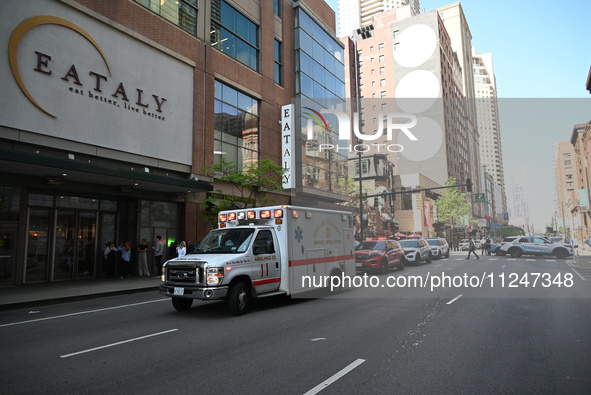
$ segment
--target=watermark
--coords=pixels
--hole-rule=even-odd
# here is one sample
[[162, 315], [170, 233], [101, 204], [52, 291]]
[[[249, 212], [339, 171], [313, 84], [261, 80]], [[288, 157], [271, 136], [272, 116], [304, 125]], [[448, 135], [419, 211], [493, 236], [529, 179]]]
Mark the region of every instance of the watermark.
[[430, 274], [430, 272], [425, 275], [407, 275], [380, 277], [366, 274], [355, 276], [350, 276], [343, 273], [339, 276], [302, 276], [302, 288], [321, 288], [328, 289], [332, 292], [345, 288], [387, 288], [426, 289], [432, 292], [445, 288], [484, 288], [517, 289], [540, 288], [572, 288], [574, 284], [574, 277], [572, 273], [543, 273], [539, 272], [529, 273], [490, 273], [484, 272], [479, 275], [472, 275], [465, 273], [458, 275], [449, 275], [445, 273]]

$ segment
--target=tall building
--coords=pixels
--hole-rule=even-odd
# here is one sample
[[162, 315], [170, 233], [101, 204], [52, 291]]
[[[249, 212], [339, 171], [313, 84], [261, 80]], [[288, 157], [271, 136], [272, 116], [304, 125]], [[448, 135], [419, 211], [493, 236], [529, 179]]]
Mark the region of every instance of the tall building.
[[357, 29], [371, 25], [373, 23], [372, 18], [378, 14], [400, 8], [406, 6], [410, 7], [411, 16], [420, 14], [420, 0], [338, 0], [338, 19], [339, 23], [338, 32], [339, 37], [350, 36]]
[[572, 177], [573, 187], [578, 184], [571, 208], [571, 213], [574, 218], [573, 237], [576, 237], [581, 242], [591, 236], [591, 160], [591, 122], [587, 123], [574, 125], [570, 142], [574, 149], [571, 153], [571, 158], [564, 158], [564, 162], [575, 166], [567, 166], [566, 170], [572, 170]]
[[494, 210], [491, 215], [498, 221], [504, 220], [504, 214], [507, 210], [505, 194], [505, 183], [501, 139], [496, 82], [494, 73], [492, 53], [478, 55], [474, 47], [472, 51], [474, 88], [480, 152], [480, 164], [484, 171], [492, 176], [493, 180], [501, 190], [501, 199]]
[[[576, 237], [581, 237], [581, 220], [578, 214], [580, 206], [579, 193], [581, 187], [577, 169], [578, 162], [573, 144], [569, 141], [564, 141], [556, 144], [554, 151], [554, 160], [556, 187], [556, 200], [557, 204], [556, 211], [556, 223], [557, 229], [567, 240]], [[583, 199], [585, 196], [586, 191], [583, 189]]]
[[[466, 112], [465, 116], [468, 133], [469, 154], [470, 168], [475, 169], [480, 169], [480, 157], [479, 140], [475, 102], [472, 56], [472, 35], [466, 18], [462, 8], [461, 4], [458, 2], [437, 9], [451, 40], [453, 50], [455, 51], [461, 68], [463, 92], [466, 103], [465, 104]], [[476, 170], [473, 175], [472, 181], [475, 186], [474, 192], [478, 192], [482, 184], [479, 179], [481, 172]], [[473, 216], [482, 218], [483, 214], [481, 205], [473, 205]]]
[[[344, 199], [347, 156], [318, 157], [312, 150], [298, 146], [282, 151], [285, 134], [282, 106], [293, 105], [295, 97], [313, 100], [329, 97], [342, 102], [344, 95], [343, 46], [335, 35], [335, 13], [324, 1], [258, 0], [165, 1], [137, 0], [110, 2], [91, 0], [6, 0], [0, 19], [0, 105], [0, 286], [100, 277], [106, 274], [103, 252], [106, 243], [131, 241], [133, 250], [142, 238], [152, 244], [157, 234], [168, 244], [174, 240], [197, 241], [208, 231], [202, 205], [206, 197], [241, 194], [233, 185], [216, 182], [207, 176], [205, 168], [225, 159], [243, 170], [264, 158], [279, 164], [287, 163], [294, 181], [288, 188], [266, 197], [279, 204], [301, 201], [320, 206]], [[334, 139], [334, 131], [327, 130], [321, 135], [328, 140]], [[296, 106], [295, 125], [302, 122]], [[154, 262], [151, 248], [148, 262]]]
[[514, 168], [511, 174], [511, 200], [509, 224], [512, 225], [523, 228], [526, 233], [528, 232], [533, 233], [533, 224], [531, 224], [529, 214], [529, 199], [530, 201], [529, 178], [528, 169], [525, 167]]
[[[357, 53], [357, 59], [346, 65], [358, 68], [358, 79], [350, 78], [349, 83], [357, 82], [358, 88], [349, 91], [358, 91], [362, 103], [358, 111], [360, 132], [368, 136], [374, 136], [361, 156], [369, 161], [374, 154], [386, 154], [398, 178], [396, 185], [397, 190], [412, 188], [429, 188], [443, 185], [447, 178], [455, 177], [461, 185], [469, 179], [478, 179], [478, 168], [472, 165], [470, 149], [472, 140], [465, 105], [461, 66], [443, 22], [436, 11], [413, 16], [407, 6], [374, 16], [372, 25], [355, 33], [350, 44], [355, 50], [344, 51]], [[423, 214], [429, 209], [432, 198], [422, 194], [409, 195], [397, 200], [396, 217], [402, 230], [421, 231], [425, 233], [429, 227]], [[394, 131], [390, 130], [394, 122], [404, 124], [416, 119], [410, 134], [399, 127]], [[350, 156], [350, 165], [358, 169], [357, 155]]]

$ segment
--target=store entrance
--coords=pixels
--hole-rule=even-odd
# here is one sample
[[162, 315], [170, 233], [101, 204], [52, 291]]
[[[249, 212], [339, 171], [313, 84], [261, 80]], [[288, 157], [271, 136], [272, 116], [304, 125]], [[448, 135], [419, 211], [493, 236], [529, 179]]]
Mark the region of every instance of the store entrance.
[[96, 212], [92, 212], [77, 210], [60, 210], [57, 209], [53, 276], [53, 280], [60, 280], [89, 277], [93, 277], [95, 273], [97, 252], [96, 240], [97, 216]]
[[17, 248], [16, 243], [18, 231], [18, 226], [13, 224], [0, 224], [0, 286], [7, 285], [12, 285], [14, 270], [16, 266], [16, 256]]

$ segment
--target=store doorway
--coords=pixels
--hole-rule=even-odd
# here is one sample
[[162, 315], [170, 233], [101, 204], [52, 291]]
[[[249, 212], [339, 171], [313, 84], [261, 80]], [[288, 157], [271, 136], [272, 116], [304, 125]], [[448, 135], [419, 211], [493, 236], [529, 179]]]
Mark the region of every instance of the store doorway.
[[0, 286], [7, 286], [13, 284], [13, 277], [16, 264], [16, 253], [18, 250], [16, 245], [18, 232], [18, 226], [13, 224], [0, 224]]
[[53, 280], [62, 280], [78, 278], [93, 277], [96, 269], [96, 261], [97, 253], [96, 249], [97, 223], [96, 212], [91, 212], [76, 210], [65, 210], [59, 209], [56, 214], [54, 262]]

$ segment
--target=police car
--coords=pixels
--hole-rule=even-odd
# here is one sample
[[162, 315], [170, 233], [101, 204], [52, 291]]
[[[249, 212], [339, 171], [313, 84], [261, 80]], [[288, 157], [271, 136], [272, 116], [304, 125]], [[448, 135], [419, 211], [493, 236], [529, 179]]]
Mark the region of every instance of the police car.
[[518, 258], [523, 255], [550, 255], [555, 256], [559, 259], [564, 259], [569, 256], [573, 255], [573, 248], [570, 244], [554, 243], [547, 238], [532, 236], [522, 236], [500, 247], [500, 251], [510, 255], [512, 258]]

